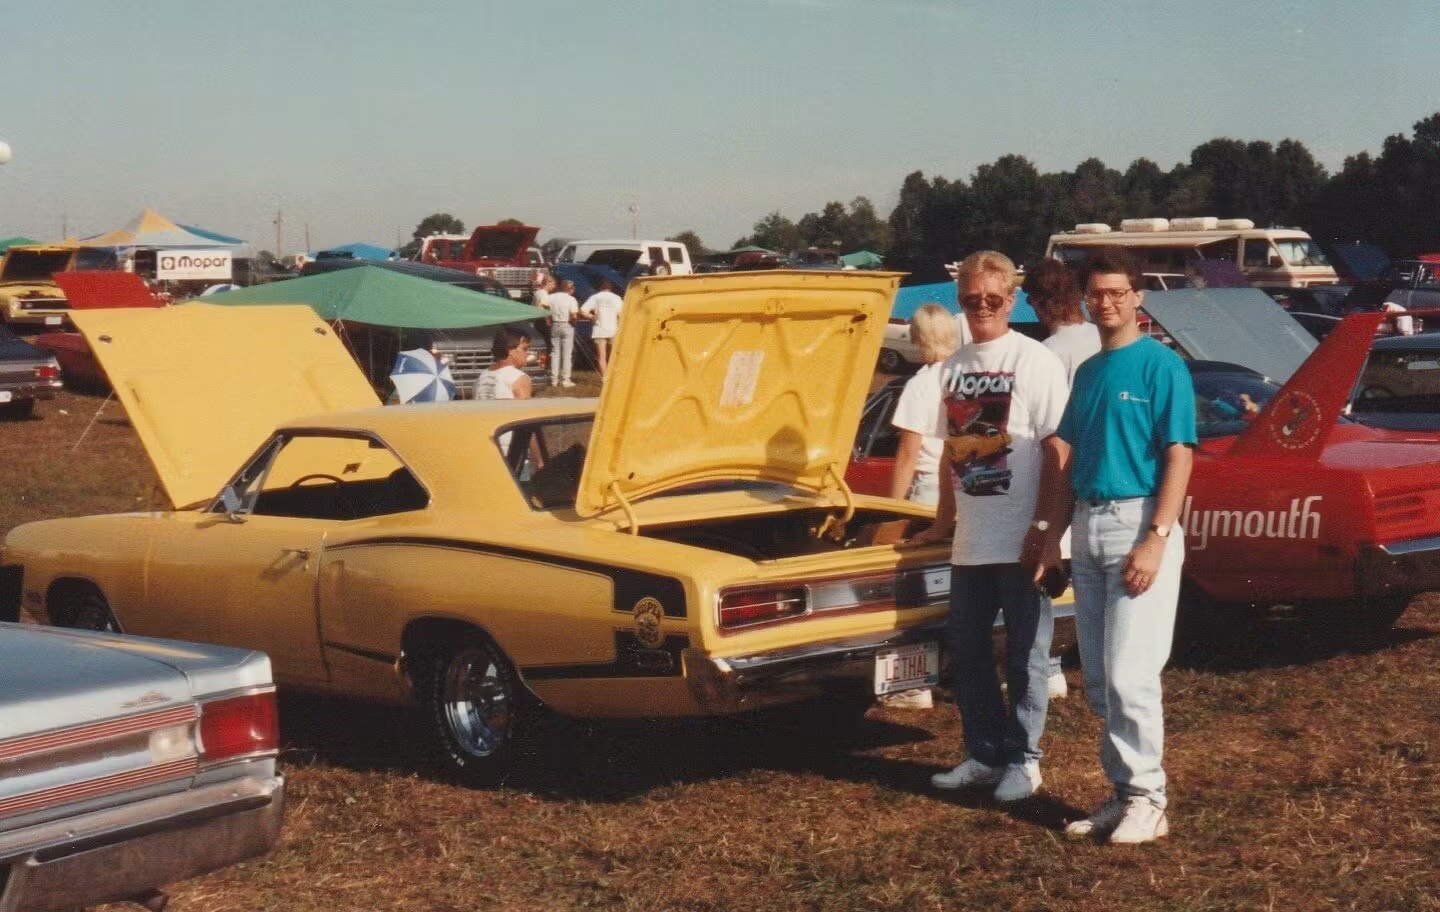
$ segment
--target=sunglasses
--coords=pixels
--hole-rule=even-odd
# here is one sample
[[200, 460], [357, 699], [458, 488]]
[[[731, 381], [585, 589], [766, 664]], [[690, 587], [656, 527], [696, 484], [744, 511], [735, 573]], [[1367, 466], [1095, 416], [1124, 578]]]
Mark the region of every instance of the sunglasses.
[[1007, 302], [1007, 296], [992, 294], [985, 295], [979, 294], [966, 294], [959, 298], [960, 305], [967, 310], [976, 310], [982, 307], [991, 310], [998, 310], [1004, 307]]

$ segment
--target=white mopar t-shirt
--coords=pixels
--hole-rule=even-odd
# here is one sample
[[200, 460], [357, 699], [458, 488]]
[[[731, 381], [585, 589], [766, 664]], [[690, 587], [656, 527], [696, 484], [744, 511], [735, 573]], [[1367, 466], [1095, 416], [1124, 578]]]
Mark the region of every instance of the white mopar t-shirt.
[[941, 401], [932, 435], [946, 440], [952, 447], [956, 506], [956, 520], [951, 563], [966, 566], [1017, 562], [1036, 504], [1042, 459], [1041, 442], [1056, 431], [1069, 396], [1064, 366], [1056, 355], [1040, 343], [1012, 330], [991, 342], [964, 344], [940, 368]]
[[612, 338], [617, 334], [619, 317], [624, 300], [618, 295], [609, 291], [599, 291], [590, 296], [581, 309], [582, 313], [593, 318], [594, 322], [592, 337], [597, 339]]
[[921, 366], [905, 385], [898, 399], [891, 423], [897, 429], [920, 434], [922, 438], [915, 469], [917, 475], [933, 474], [938, 471], [943, 439], [933, 436], [937, 416], [941, 407], [941, 393], [940, 380], [942, 363], [937, 363]]

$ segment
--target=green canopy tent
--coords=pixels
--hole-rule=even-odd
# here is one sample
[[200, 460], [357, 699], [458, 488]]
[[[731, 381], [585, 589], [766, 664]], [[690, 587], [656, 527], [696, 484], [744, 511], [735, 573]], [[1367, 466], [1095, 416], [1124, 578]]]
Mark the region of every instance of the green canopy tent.
[[361, 266], [318, 275], [269, 283], [192, 299], [199, 303], [239, 306], [306, 304], [322, 318], [331, 322], [378, 390], [386, 387], [396, 351], [413, 348], [442, 349], [451, 357], [456, 383], [467, 385], [490, 360], [489, 337], [464, 331], [509, 324], [533, 322], [544, 317], [544, 312], [534, 307], [452, 285], [371, 266]]
[[883, 257], [869, 250], [860, 250], [839, 257], [839, 262], [844, 266], [852, 267], [856, 269], [879, 269], [883, 263]]
[[199, 301], [223, 305], [308, 304], [322, 319], [365, 323], [377, 326], [418, 329], [452, 329], [482, 327], [534, 320], [544, 315], [534, 307], [451, 285], [366, 265], [308, 277], [298, 278], [209, 295]]
[[2, 239], [0, 239], [0, 254], [14, 246], [36, 245], [38, 242], [27, 237], [18, 236]]

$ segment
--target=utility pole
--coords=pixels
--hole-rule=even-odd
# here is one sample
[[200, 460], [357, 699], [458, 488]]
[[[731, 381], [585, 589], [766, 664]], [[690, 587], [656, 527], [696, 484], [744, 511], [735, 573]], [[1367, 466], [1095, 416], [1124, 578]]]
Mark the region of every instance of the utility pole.
[[276, 230], [276, 257], [283, 257], [283, 210], [278, 206], [274, 222]]
[[629, 211], [631, 218], [632, 240], [638, 238], [638, 211], [639, 213], [638, 200], [632, 196], [632, 201], [629, 207]]
[[62, 212], [61, 219], [61, 234], [60, 234], [62, 241], [69, 237], [68, 226], [68, 218], [66, 213]]
[[312, 249], [310, 235], [310, 227], [308, 221], [304, 225], [305, 249], [307, 252]]

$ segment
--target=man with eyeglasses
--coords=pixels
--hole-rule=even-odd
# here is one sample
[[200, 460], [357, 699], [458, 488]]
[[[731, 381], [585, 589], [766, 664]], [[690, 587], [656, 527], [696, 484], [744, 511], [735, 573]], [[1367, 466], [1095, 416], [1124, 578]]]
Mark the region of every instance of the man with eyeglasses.
[[[1008, 327], [1018, 284], [1015, 266], [1004, 254], [985, 250], [964, 259], [957, 273], [959, 299], [971, 338], [935, 373], [943, 394], [933, 435], [945, 440], [939, 474], [941, 487], [935, 524], [912, 539], [917, 542], [938, 541], [953, 533], [950, 606], [947, 627], [953, 690], [961, 716], [967, 758], [953, 769], [932, 776], [932, 785], [941, 790], [988, 786], [1000, 802], [1031, 797], [1041, 784], [1039, 744], [1048, 709], [1047, 683], [1053, 619], [1049, 597], [1039, 588], [1050, 517], [1064, 509], [1057, 501], [1063, 486], [1055, 434], [1067, 400], [1065, 367], [1051, 350]], [[1005, 672], [1009, 697], [1008, 711], [997, 676], [992, 649], [993, 622], [1002, 613], [1006, 630]]]
[[1079, 366], [1058, 433], [1061, 465], [1068, 469], [1073, 509], [1053, 516], [1045, 556], [1050, 561], [1062, 529], [1071, 524], [1076, 620], [1088, 701], [1104, 721], [1100, 761], [1115, 791], [1093, 815], [1067, 825], [1066, 834], [1128, 845], [1149, 842], [1168, 833], [1166, 778], [1162, 767], [1163, 717], [1160, 674], [1170, 654], [1184, 553], [1182, 529], [1177, 524], [1190, 474], [1196, 435], [1193, 386], [1180, 356], [1140, 331], [1137, 316], [1143, 300], [1140, 268], [1129, 252], [1116, 246], [1094, 252], [1081, 270], [1086, 302], [1102, 341], [1102, 350]]

